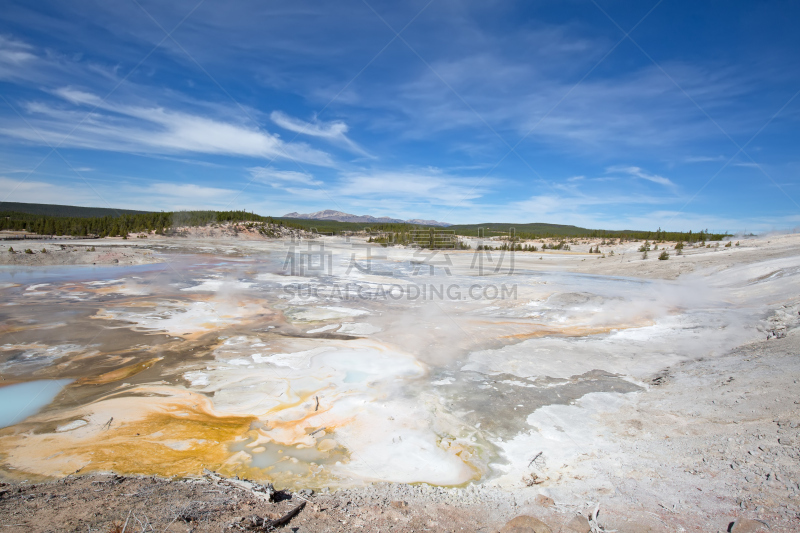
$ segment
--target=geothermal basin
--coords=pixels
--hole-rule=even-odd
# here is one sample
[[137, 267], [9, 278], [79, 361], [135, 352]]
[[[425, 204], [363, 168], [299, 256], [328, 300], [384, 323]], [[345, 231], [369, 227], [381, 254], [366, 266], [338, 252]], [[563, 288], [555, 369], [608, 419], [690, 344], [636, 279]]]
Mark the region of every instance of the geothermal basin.
[[[598, 454], [613, 457], [620, 446], [607, 421], [648, 394], [663, 369], [687, 361], [712, 358], [764, 336], [772, 310], [800, 290], [798, 257], [790, 252], [746, 256], [745, 249], [690, 251], [665, 265], [621, 248], [615, 256], [600, 258], [584, 253], [437, 251], [367, 245], [363, 242], [330, 237], [315, 240], [226, 242], [164, 239], [141, 246], [158, 262], [126, 266], [1, 266], [0, 395], [14, 395], [14, 405], [3, 402], [0, 457], [7, 479], [43, 479], [97, 471], [174, 476], [199, 475], [203, 468], [291, 488], [352, 487], [379, 481], [463, 487], [475, 483], [512, 487], [524, 476], [553, 485], [592, 476]], [[680, 264], [693, 268], [663, 276], [642, 271]]]

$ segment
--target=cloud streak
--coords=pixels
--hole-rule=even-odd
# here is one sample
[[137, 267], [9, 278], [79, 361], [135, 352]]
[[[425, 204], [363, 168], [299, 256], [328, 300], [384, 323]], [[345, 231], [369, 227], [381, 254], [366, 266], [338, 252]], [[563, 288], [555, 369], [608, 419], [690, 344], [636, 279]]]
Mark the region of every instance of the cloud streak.
[[622, 173], [627, 174], [633, 177], [668, 187], [674, 188], [677, 185], [668, 178], [659, 175], [647, 173], [639, 167], [633, 166], [613, 166], [606, 169], [606, 172], [611, 173]]
[[349, 151], [368, 158], [374, 158], [370, 154], [346, 135], [348, 131], [348, 126], [343, 122], [339, 121], [327, 122], [323, 122], [316, 120], [313, 122], [307, 122], [290, 116], [280, 111], [273, 111], [270, 116], [271, 120], [280, 127], [303, 135], [307, 135], [324, 139]]
[[[175, 183], [156, 181], [144, 184], [116, 183], [92, 180], [92, 187], [70, 185], [67, 181], [61, 180], [57, 183], [40, 180], [21, 180], [0, 176], [0, 190], [14, 191], [6, 201], [30, 202], [34, 196], [37, 202], [65, 205], [115, 207], [130, 209], [153, 210], [210, 209], [223, 209], [228, 201], [236, 196], [238, 191], [228, 188], [188, 183]], [[83, 181], [76, 176], [72, 180], [84, 186]]]
[[323, 181], [315, 180], [313, 176], [307, 173], [294, 171], [279, 170], [268, 167], [253, 167], [248, 169], [254, 181], [266, 184], [276, 188], [286, 188], [293, 185], [319, 186], [323, 185]]
[[335, 190], [341, 195], [360, 198], [367, 202], [374, 200], [382, 202], [392, 201], [402, 204], [404, 211], [409, 205], [448, 206], [459, 206], [468, 207], [472, 201], [482, 197], [496, 180], [482, 180], [477, 177], [465, 177], [450, 175], [434, 168], [423, 169], [381, 170], [354, 172], [347, 172], [339, 179]]
[[104, 101], [97, 95], [67, 87], [55, 90], [54, 94], [76, 107], [66, 109], [41, 103], [29, 103], [26, 107], [31, 116], [29, 121], [38, 132], [33, 132], [25, 124], [9, 125], [0, 128], [0, 133], [34, 142], [41, 142], [40, 134], [47, 142], [64, 146], [139, 153], [195, 153], [250, 157], [266, 159], [275, 158], [294, 160], [313, 165], [331, 167], [336, 165], [329, 154], [302, 143], [287, 143], [276, 135], [244, 125], [196, 114], [159, 107], [135, 106]]

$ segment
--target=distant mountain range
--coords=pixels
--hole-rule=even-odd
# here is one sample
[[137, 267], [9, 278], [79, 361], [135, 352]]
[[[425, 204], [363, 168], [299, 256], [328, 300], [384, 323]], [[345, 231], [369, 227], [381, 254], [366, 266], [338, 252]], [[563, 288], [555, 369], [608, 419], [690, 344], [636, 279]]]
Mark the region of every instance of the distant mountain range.
[[344, 222], [367, 223], [404, 223], [431, 226], [450, 226], [451, 224], [444, 222], [440, 222], [433, 220], [412, 219], [408, 220], [397, 219], [386, 217], [375, 217], [367, 215], [355, 215], [333, 210], [324, 210], [313, 213], [303, 214], [295, 212], [285, 214], [283, 218], [335, 221]]

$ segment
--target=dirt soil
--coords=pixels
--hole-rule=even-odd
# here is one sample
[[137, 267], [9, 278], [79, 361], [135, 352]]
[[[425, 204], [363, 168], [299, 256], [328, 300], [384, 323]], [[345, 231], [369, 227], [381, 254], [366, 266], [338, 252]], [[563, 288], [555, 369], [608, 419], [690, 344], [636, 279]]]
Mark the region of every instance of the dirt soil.
[[[5, 485], [1, 487], [0, 520], [5, 531], [103, 531], [113, 531], [127, 523], [127, 531], [236, 531], [270, 530], [254, 526], [261, 519], [279, 519], [300, 505], [306, 504], [284, 529], [292, 531], [495, 531], [504, 524], [498, 516], [514, 514], [514, 503], [498, 492], [491, 503], [492, 510], [503, 509], [487, 515], [486, 503], [473, 498], [461, 500], [438, 488], [382, 484], [363, 489], [314, 494], [275, 493], [270, 503], [248, 490], [204, 478], [169, 480], [152, 477], [123, 477], [110, 474], [68, 478], [55, 482], [32, 485]], [[559, 513], [543, 508], [538, 514], [547, 516], [554, 524], [563, 518]]]

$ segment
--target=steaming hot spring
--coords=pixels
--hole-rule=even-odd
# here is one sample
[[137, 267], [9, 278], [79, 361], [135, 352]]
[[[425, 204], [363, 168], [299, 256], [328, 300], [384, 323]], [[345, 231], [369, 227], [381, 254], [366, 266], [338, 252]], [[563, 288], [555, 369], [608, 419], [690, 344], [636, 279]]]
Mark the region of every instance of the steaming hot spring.
[[[614, 458], [621, 445], [610, 421], [645, 398], [660, 370], [683, 361], [714, 357], [762, 335], [768, 308], [799, 288], [796, 257], [727, 263], [724, 268], [698, 268], [675, 279], [580, 271], [586, 254], [518, 253], [513, 257], [467, 250], [434, 253], [410, 249], [356, 246], [337, 237], [292, 248], [281, 242], [220, 243], [164, 240], [156, 250], [160, 263], [132, 266], [38, 268], [1, 271], [2, 315], [0, 369], [5, 382], [0, 391], [0, 457], [9, 475], [30, 480], [93, 471], [171, 475], [199, 474], [204, 467], [228, 475], [271, 481], [278, 487], [342, 487], [382, 481], [458, 486], [479, 482], [511, 487], [529, 472], [552, 481], [591, 479], [597, 454]], [[537, 451], [546, 461], [530, 462]]]

